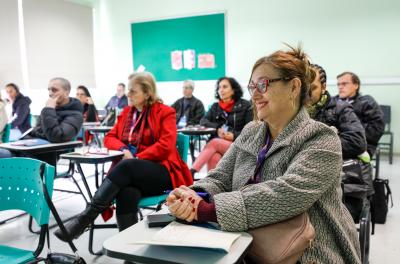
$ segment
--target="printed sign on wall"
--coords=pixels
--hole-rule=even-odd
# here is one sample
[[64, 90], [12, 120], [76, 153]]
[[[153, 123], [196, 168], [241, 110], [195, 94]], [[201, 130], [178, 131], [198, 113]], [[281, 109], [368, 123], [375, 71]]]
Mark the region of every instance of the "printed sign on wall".
[[225, 46], [224, 13], [216, 14], [154, 21], [135, 23], [131, 23], [132, 39], [132, 46], [134, 70], [137, 66], [142, 65], [149, 71], [153, 73], [158, 81], [181, 81], [186, 79], [201, 80], [215, 80], [225, 75]]

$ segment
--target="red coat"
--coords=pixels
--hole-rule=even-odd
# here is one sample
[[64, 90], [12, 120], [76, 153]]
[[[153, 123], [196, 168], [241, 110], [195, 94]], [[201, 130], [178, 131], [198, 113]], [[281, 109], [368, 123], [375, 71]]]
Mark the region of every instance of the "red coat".
[[[160, 103], [154, 103], [149, 110], [148, 120], [147, 120], [151, 130], [152, 130], [155, 143], [150, 146], [139, 145], [136, 156], [141, 159], [157, 162], [166, 167], [170, 175], [172, 184], [174, 188], [183, 185], [190, 186], [193, 182], [191, 174], [185, 162], [180, 157], [176, 147], [177, 133], [175, 111], [173, 108]], [[122, 112], [118, 117], [117, 122], [104, 139], [104, 143], [107, 148], [113, 150], [118, 150], [126, 145], [121, 141], [125, 122], [129, 115], [131, 108], [129, 106], [124, 108]]]

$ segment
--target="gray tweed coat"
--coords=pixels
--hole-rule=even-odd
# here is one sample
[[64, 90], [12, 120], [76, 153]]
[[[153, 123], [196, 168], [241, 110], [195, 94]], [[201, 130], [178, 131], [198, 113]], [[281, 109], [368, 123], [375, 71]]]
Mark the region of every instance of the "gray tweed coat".
[[311, 119], [304, 107], [274, 141], [266, 157], [263, 169], [262, 182], [258, 184], [246, 185], [255, 170], [257, 155], [265, 143], [265, 137], [268, 125], [264, 122], [251, 122], [245, 127], [240, 135], [225, 154], [215, 169], [209, 172], [208, 177], [195, 183], [192, 188], [205, 190], [211, 194], [215, 203], [218, 222], [223, 230], [230, 231], [242, 231], [277, 222], [287, 219], [307, 211], [316, 231], [316, 238], [313, 248], [307, 250], [301, 259], [301, 263], [361, 263], [358, 237], [354, 222], [341, 200], [340, 174], [342, 161], [340, 140], [334, 131], [325, 125]]

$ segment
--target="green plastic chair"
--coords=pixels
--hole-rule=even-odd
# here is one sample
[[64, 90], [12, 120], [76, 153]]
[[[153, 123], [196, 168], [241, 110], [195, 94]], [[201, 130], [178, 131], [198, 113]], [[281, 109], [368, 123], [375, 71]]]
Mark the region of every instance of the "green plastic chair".
[[189, 142], [190, 136], [180, 133], [178, 133], [177, 142], [177, 148], [180, 156], [182, 160], [187, 164], [189, 146]]
[[[141, 221], [143, 219], [143, 215], [140, 209], [149, 209], [159, 211], [161, 208], [168, 195], [166, 194], [162, 194], [164, 195], [145, 197], [140, 200], [138, 205], [139, 209], [138, 213]], [[178, 132], [176, 146], [179, 154], [182, 159], [186, 164], [188, 155], [189, 147], [189, 136]], [[113, 228], [117, 226], [108, 224], [101, 225], [94, 224], [90, 226], [89, 233], [89, 252], [94, 255], [102, 255], [102, 252], [94, 252], [93, 247], [94, 228]]]
[[11, 126], [11, 124], [6, 124], [6, 126], [4, 128], [1, 142], [4, 143], [8, 143], [9, 141]]
[[[35, 260], [39, 255], [44, 247], [46, 234], [48, 232], [49, 212], [49, 208], [44, 197], [42, 181], [40, 174], [40, 166], [44, 162], [28, 158], [6, 158], [0, 160], [0, 210], [21, 210], [26, 212], [32, 216], [41, 228], [39, 240], [37, 248], [33, 251], [1, 245], [0, 246], [0, 263], [26, 263]], [[45, 185], [50, 196], [51, 196], [53, 188], [53, 179], [55, 170], [53, 166], [46, 164], [45, 168], [44, 177]]]

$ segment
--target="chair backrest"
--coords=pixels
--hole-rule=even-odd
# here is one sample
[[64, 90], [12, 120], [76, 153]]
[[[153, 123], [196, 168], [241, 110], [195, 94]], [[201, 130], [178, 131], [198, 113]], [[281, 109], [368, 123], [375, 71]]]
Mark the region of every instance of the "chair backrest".
[[177, 140], [177, 148], [180, 156], [182, 160], [186, 163], [187, 163], [188, 152], [189, 148], [189, 136], [181, 133], [178, 133]]
[[1, 142], [5, 143], [9, 142], [10, 133], [11, 125], [12, 124], [6, 124], [6, 127], [5, 125], [4, 129]]
[[[49, 218], [49, 209], [44, 196], [42, 181], [40, 174], [40, 166], [43, 162], [38, 160], [27, 158], [12, 158], [0, 159], [0, 210], [10, 210], [15, 209], [22, 210], [30, 214], [36, 221], [39, 226], [48, 224]], [[51, 198], [53, 187], [53, 182], [55, 170], [53, 166], [46, 164], [44, 174], [44, 181], [48, 192]]]
[[384, 116], [385, 130], [386, 131], [390, 131], [391, 117], [391, 106], [389, 105], [380, 105], [380, 107], [382, 111]]

